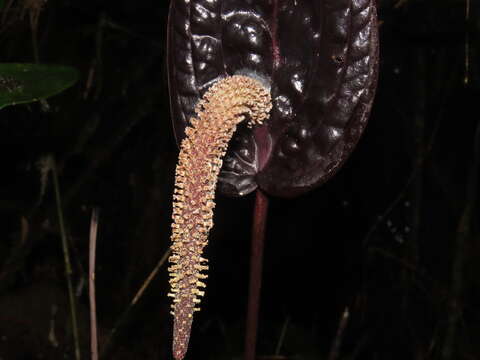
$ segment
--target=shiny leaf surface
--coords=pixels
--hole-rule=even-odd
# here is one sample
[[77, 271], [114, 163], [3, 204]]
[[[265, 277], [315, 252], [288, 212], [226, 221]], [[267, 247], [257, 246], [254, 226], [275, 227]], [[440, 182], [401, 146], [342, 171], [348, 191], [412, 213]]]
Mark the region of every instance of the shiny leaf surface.
[[239, 196], [247, 194], [259, 187], [271, 195], [290, 197], [303, 193], [325, 182], [337, 171], [352, 151], [364, 130], [375, 92], [378, 63], [378, 38], [375, 0], [183, 0], [173, 0], [170, 11], [168, 42], [169, 85], [173, 120], [177, 141], [184, 137], [184, 130], [194, 112], [194, 107], [206, 90], [215, 82], [228, 75], [243, 74], [258, 78], [271, 88], [273, 107], [270, 118], [263, 126], [252, 129], [240, 127], [230, 145], [219, 180], [219, 190], [226, 195]]

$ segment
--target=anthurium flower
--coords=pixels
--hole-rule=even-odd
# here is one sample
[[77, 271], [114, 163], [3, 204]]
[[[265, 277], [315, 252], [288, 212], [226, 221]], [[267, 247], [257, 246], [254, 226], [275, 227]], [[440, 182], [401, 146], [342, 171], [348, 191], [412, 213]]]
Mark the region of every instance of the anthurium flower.
[[[177, 360], [183, 359], [187, 348], [193, 314], [203, 292], [206, 262], [202, 255], [213, 220], [214, 194], [218, 184], [219, 192], [232, 196], [243, 196], [257, 189], [268, 195], [294, 197], [317, 187], [335, 174], [353, 150], [365, 128], [376, 88], [378, 65], [378, 36], [375, 0], [171, 0], [168, 29], [168, 67], [171, 110], [175, 134], [181, 149], [176, 172], [176, 188], [174, 196], [171, 272], [174, 322], [174, 355]], [[240, 122], [247, 118], [246, 126]]]

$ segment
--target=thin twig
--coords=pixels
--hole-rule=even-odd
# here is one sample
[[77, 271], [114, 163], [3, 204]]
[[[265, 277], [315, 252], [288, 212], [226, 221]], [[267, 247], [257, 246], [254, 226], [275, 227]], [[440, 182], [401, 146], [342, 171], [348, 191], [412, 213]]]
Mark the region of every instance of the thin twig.
[[157, 274], [159, 270], [167, 260], [171, 253], [171, 249], [168, 249], [164, 254], [155, 267], [149, 275], [145, 280], [131, 301], [128, 307], [124, 311], [118, 319], [109, 334], [102, 349], [100, 357], [102, 360], [106, 357], [112, 346], [114, 342], [116, 335], [118, 331], [127, 321], [131, 312], [140, 299], [143, 295], [145, 291], [148, 287]]
[[171, 250], [169, 248], [164, 254], [160, 260], [139, 289], [131, 302], [131, 306], [135, 305], [143, 295], [144, 292], [150, 284], [153, 279], [157, 274], [162, 265], [164, 264], [170, 255]]
[[61, 236], [65, 267], [66, 276], [70, 306], [72, 326], [75, 350], [75, 359], [80, 360], [81, 358], [77, 320], [75, 300], [71, 278], [72, 272], [66, 233], [64, 222], [60, 190], [55, 159], [51, 158], [52, 163], [51, 167], [52, 171], [53, 180], [58, 218]]
[[280, 355], [281, 348], [283, 345], [286, 334], [287, 329], [290, 321], [290, 316], [287, 316], [283, 324], [281, 332], [276, 348], [275, 353], [274, 355], [276, 356]]
[[95, 283], [95, 266], [96, 248], [98, 225], [98, 209], [93, 207], [90, 226], [89, 247], [89, 291], [90, 313], [91, 354], [91, 360], [98, 360], [98, 346], [97, 329], [96, 306]]
[[337, 360], [340, 352], [340, 348], [342, 343], [345, 330], [349, 320], [350, 314], [348, 306], [347, 306], [344, 311], [340, 319], [337, 331], [336, 336], [332, 344], [329, 355], [328, 360]]
[[100, 16], [98, 21], [96, 34], [95, 39], [95, 55], [91, 63], [91, 64], [83, 97], [86, 99], [89, 95], [92, 84], [93, 84], [94, 76], [96, 76], [96, 88], [94, 96], [94, 100], [98, 100], [100, 93], [101, 93], [103, 80], [102, 75], [102, 57], [103, 41], [106, 15], [105, 15], [104, 11]]

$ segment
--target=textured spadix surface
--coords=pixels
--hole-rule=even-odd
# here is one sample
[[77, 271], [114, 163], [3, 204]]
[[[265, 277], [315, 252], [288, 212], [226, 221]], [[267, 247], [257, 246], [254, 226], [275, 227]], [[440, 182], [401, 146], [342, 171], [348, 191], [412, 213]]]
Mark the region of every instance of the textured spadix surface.
[[248, 117], [248, 126], [262, 123], [268, 116], [271, 106], [270, 94], [263, 84], [253, 78], [242, 76], [231, 76], [215, 83], [202, 98], [196, 108], [196, 117], [190, 119], [190, 125], [185, 129], [186, 136], [182, 141], [175, 177], [175, 189], [173, 209], [172, 240], [172, 255], [169, 260], [172, 265], [169, 267], [171, 290], [169, 294], [173, 299], [174, 330], [173, 351], [175, 359], [182, 360], [187, 350], [194, 311], [200, 309], [196, 306], [205, 292], [201, 289], [206, 286], [202, 280], [208, 276], [202, 270], [207, 270], [206, 260], [202, 256], [203, 250], [207, 243], [208, 234], [213, 224], [214, 196], [219, 172], [222, 165], [222, 160], [229, 142], [239, 123]]
[[224, 195], [243, 196], [259, 187], [269, 194], [287, 197], [296, 196], [328, 180], [338, 169], [352, 151], [365, 127], [375, 92], [378, 62], [378, 42], [375, 0], [172, 0], [169, 19], [168, 52], [169, 82], [174, 127], [178, 143], [184, 138], [189, 119], [195, 115], [195, 107], [201, 97], [212, 84], [226, 76], [240, 73], [263, 79], [271, 88], [273, 107], [270, 119], [255, 129], [239, 128], [225, 157], [219, 181], [219, 189]]

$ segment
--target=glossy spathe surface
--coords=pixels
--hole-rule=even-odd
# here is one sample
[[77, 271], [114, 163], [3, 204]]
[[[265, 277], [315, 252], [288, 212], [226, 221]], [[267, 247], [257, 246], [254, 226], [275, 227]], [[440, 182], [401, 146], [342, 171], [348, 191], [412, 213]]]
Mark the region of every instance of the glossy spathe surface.
[[364, 129], [374, 96], [378, 63], [378, 42], [375, 1], [371, 0], [298, 0], [276, 1], [220, 0], [172, 0], [170, 12], [168, 42], [169, 83], [172, 113], [177, 140], [182, 139], [189, 119], [194, 116], [194, 107], [208, 88], [218, 80], [232, 74], [246, 74], [260, 79], [271, 87], [273, 106], [271, 117], [264, 126], [251, 129], [240, 127], [234, 137], [225, 158], [219, 181], [219, 190], [225, 194], [239, 196], [249, 193], [259, 186], [269, 194], [288, 197], [300, 194], [324, 182], [334, 174], [352, 151]]

